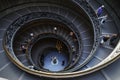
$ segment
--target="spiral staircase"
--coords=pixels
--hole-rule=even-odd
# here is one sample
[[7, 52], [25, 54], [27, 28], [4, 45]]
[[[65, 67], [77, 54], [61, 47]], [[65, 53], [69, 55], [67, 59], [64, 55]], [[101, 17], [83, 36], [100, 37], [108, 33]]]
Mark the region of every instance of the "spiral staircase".
[[[120, 30], [119, 25], [120, 19], [118, 14], [108, 5], [106, 1], [102, 0], [101, 1], [97, 0], [51, 0], [53, 1], [47, 0], [1, 0], [0, 3], [0, 61], [0, 80], [57, 80], [55, 79], [62, 80], [68, 80], [66, 79], [73, 80], [119, 80], [120, 70], [120, 45], [119, 38]], [[104, 46], [100, 44], [101, 40], [101, 36], [108, 35], [112, 35], [117, 34], [118, 35], [115, 46], [105, 44]], [[102, 25], [100, 24], [100, 20], [98, 20], [98, 17], [95, 12], [100, 5], [105, 4], [105, 8], [101, 16], [108, 15], [107, 21]], [[54, 54], [59, 58], [53, 59]], [[64, 58], [64, 63], [61, 62]]]

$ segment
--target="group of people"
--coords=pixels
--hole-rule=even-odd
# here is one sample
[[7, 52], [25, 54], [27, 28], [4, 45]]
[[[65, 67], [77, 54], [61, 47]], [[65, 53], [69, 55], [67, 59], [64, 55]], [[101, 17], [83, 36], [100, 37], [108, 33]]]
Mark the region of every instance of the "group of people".
[[119, 39], [118, 34], [105, 34], [101, 36], [101, 40], [100, 44], [106, 46], [116, 47], [114, 46], [117, 44], [118, 40]]
[[20, 45], [20, 48], [23, 53], [26, 53], [26, 51], [28, 48], [28, 46], [26, 46], [30, 43], [31, 39], [35, 38], [34, 37], [34, 33], [30, 33], [30, 38], [25, 40], [25, 42]]
[[72, 48], [72, 52], [75, 52], [76, 50], [75, 44], [77, 40], [75, 36], [74, 32], [71, 31], [69, 35], [72, 37], [74, 42], [71, 47]]
[[[61, 52], [62, 46], [61, 42], [57, 41], [56, 47], [59, 53]], [[69, 34], [73, 39], [75, 43], [77, 40], [75, 37], [74, 32], [71, 31]], [[75, 52], [76, 50], [74, 45], [70, 46], [72, 47], [72, 51]], [[53, 29], [56, 33], [57, 31], [57, 27], [54, 27]]]
[[[105, 34], [101, 36], [101, 40], [100, 44], [106, 46], [110, 46], [115, 47], [116, 43], [117, 45], [117, 40], [119, 36], [117, 35], [119, 34]], [[98, 20], [100, 20], [100, 25], [103, 25], [106, 21], [108, 17], [108, 15], [107, 14], [103, 16], [101, 16], [103, 13], [104, 5], [101, 5], [96, 11], [97, 17], [98, 15]]]
[[101, 16], [103, 13], [104, 5], [100, 6], [96, 11], [96, 15], [97, 14], [99, 21], [100, 19], [100, 24], [103, 25], [106, 21], [108, 17], [108, 15], [107, 14], [103, 16]]

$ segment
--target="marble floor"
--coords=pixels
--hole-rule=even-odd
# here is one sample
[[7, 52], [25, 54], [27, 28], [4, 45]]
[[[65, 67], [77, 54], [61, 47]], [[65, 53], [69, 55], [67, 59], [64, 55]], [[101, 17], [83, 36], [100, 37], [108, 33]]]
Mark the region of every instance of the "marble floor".
[[67, 64], [68, 61], [67, 60], [64, 54], [62, 53], [60, 53], [56, 51], [52, 51], [50, 52], [45, 56], [44, 61], [44, 68], [49, 70], [52, 71], [59, 71], [64, 69]]

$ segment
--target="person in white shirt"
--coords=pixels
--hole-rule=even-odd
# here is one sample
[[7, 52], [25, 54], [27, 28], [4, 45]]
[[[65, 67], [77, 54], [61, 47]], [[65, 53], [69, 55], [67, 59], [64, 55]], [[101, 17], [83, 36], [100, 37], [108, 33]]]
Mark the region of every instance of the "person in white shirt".
[[105, 23], [107, 19], [108, 15], [107, 14], [104, 16], [98, 17], [99, 20], [101, 20], [100, 23], [101, 25]]

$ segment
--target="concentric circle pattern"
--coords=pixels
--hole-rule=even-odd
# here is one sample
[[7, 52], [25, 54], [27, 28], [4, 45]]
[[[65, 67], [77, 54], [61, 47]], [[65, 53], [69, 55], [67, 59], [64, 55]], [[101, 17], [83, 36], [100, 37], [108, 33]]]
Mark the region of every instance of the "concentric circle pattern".
[[[105, 10], [104, 9], [104, 13], [100, 16], [97, 15], [93, 3], [98, 4], [97, 0], [93, 0], [90, 2], [86, 0], [65, 0], [67, 1], [61, 0], [54, 0], [50, 1], [46, 0], [32, 1], [32, 0], [27, 2], [23, 2], [23, 4], [15, 5], [12, 7], [7, 8], [6, 10], [0, 13], [1, 14], [6, 11], [8, 12], [2, 16], [0, 20], [0, 25], [4, 25], [4, 27], [0, 27], [1, 32], [3, 29], [4, 33], [4, 37], [3, 38], [1, 37], [3, 45], [3, 49], [0, 53], [4, 52], [8, 56], [10, 60], [8, 64], [7, 64], [1, 68], [0, 69], [0, 71], [4, 70], [9, 64], [12, 64], [12, 66], [18, 66], [14, 68], [13, 69], [13, 70], [20, 71], [21, 74], [18, 80], [26, 80], [28, 79], [23, 79], [23, 76], [28, 75], [28, 76], [32, 76], [31, 80], [35, 80], [34, 79], [38, 80], [43, 78], [43, 80], [47, 79], [60, 78], [69, 78], [72, 80], [73, 76], [77, 80], [82, 78], [88, 80], [89, 78], [87, 79], [83, 77], [85, 76], [93, 74], [95, 74], [101, 76], [101, 72], [103, 74], [105, 78], [101, 77], [100, 80], [105, 80], [107, 76], [108, 77], [105, 72], [105, 71], [101, 69], [105, 67], [108, 65], [118, 59], [120, 55], [119, 31], [119, 27], [117, 26], [115, 21], [113, 22], [108, 22], [114, 20], [110, 14], [109, 11]], [[107, 14], [109, 20], [107, 22], [106, 20], [104, 24], [101, 24], [102, 18], [105, 15], [103, 14]], [[7, 57], [4, 59], [8, 59]], [[92, 77], [91, 80], [93, 79]], [[1, 67], [1, 63], [0, 66]]]

